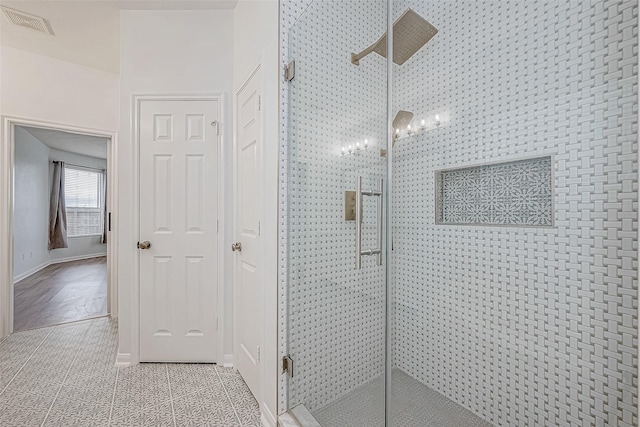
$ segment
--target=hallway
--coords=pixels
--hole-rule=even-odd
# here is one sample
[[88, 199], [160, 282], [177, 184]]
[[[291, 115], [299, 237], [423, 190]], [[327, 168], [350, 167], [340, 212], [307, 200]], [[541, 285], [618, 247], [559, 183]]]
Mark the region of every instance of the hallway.
[[3, 427], [52, 426], [155, 426], [260, 426], [258, 405], [241, 378], [234, 370], [212, 365], [180, 364], [142, 364], [127, 368], [114, 368], [117, 346], [117, 325], [107, 317], [17, 333], [0, 342], [0, 423]]

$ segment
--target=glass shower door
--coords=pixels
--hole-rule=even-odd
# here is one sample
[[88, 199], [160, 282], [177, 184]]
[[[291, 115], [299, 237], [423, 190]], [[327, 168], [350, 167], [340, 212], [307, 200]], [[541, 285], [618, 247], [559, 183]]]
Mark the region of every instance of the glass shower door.
[[384, 252], [384, 218], [386, 159], [384, 150], [387, 143], [387, 97], [386, 58], [372, 53], [357, 65], [351, 62], [351, 52], [361, 52], [384, 33], [387, 25], [385, 0], [345, 1], [313, 1], [288, 32], [289, 60], [295, 61], [295, 77], [287, 84], [288, 97], [288, 261], [287, 324], [288, 352], [294, 367], [293, 376], [288, 378], [288, 408], [303, 424], [314, 419], [323, 426], [365, 425], [373, 427], [385, 425], [384, 405], [386, 274]]

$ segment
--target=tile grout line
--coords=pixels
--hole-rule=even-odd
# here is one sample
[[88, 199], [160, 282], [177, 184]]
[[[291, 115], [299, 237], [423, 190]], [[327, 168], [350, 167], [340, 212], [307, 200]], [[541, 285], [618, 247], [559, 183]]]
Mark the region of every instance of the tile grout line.
[[120, 367], [116, 367], [116, 378], [113, 390], [112, 399], [109, 412], [108, 422], [108, 426], [112, 425], [111, 424], [112, 417], [114, 404], [115, 404], [115, 400], [118, 382], [119, 376]]
[[169, 393], [170, 400], [174, 427], [176, 427], [177, 426], [173, 399], [171, 388], [171, 383], [169, 375], [168, 366], [169, 365], [165, 363], [165, 370], [167, 377]]
[[33, 356], [45, 341], [51, 334], [54, 331], [52, 330], [45, 336], [29, 356], [25, 362], [24, 362], [20, 368], [14, 375], [4, 388], [0, 391], [0, 396], [2, 396], [6, 390], [11, 384]]
[[220, 381], [226, 396], [227, 396], [229, 403], [230, 403], [235, 415], [241, 426], [243, 425], [242, 421], [239, 416], [234, 405], [232, 400], [222, 379], [219, 372], [218, 373], [218, 368], [216, 365], [215, 370], [216, 374], [218, 377]]
[[[50, 405], [48, 410], [42, 423], [41, 426], [42, 427], [44, 426], [53, 407], [56, 402], [61, 390], [65, 384], [68, 376], [78, 357], [83, 346], [79, 345], [73, 358], [57, 391], [53, 400]], [[88, 327], [84, 334], [85, 338], [84, 336], [82, 342], [83, 344], [85, 339], [89, 329]]]

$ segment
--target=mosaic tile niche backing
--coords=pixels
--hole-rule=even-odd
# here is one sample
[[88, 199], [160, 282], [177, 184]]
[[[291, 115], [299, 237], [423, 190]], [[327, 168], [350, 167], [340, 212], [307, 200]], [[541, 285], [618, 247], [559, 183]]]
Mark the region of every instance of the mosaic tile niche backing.
[[551, 226], [553, 222], [552, 182], [551, 157], [544, 157], [503, 163], [439, 171], [436, 172], [436, 223], [443, 224]]
[[[637, 1], [478, 0], [474, 1], [405, 0], [394, 2], [394, 17], [410, 7], [439, 29], [439, 33], [403, 66], [394, 66], [394, 112], [399, 109], [415, 112], [414, 122], [440, 115], [439, 128], [396, 142], [393, 160], [393, 216], [394, 366], [497, 426], [637, 426], [637, 187], [638, 177], [637, 152]], [[504, 227], [436, 224], [435, 171], [539, 157], [552, 157], [555, 222], [552, 227]]]

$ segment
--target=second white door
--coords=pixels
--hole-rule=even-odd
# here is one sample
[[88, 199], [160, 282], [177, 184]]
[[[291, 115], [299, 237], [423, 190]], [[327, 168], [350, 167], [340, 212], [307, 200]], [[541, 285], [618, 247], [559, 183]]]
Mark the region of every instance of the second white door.
[[140, 360], [144, 362], [215, 362], [217, 351], [217, 280], [218, 275], [217, 232], [218, 118], [220, 106], [217, 100], [143, 100], [140, 107], [139, 126], [140, 164]]
[[260, 157], [262, 148], [260, 103], [261, 91], [261, 74], [259, 68], [236, 95], [236, 140], [235, 157], [236, 161], [235, 190], [235, 220], [236, 252], [234, 295], [235, 304], [236, 340], [235, 354], [236, 366], [248, 386], [255, 396], [259, 396], [259, 372], [261, 333], [261, 309], [260, 298], [261, 270], [260, 217], [262, 207], [260, 185]]

